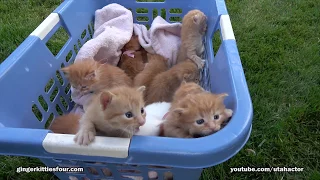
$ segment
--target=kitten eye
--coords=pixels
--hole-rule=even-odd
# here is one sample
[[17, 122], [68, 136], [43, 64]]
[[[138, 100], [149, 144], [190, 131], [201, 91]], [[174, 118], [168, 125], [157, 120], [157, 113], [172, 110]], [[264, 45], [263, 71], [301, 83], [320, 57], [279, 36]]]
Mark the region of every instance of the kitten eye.
[[91, 93], [91, 94], [95, 92], [93, 91], [88, 92]]
[[197, 119], [196, 123], [199, 124], [199, 125], [204, 123], [205, 121], [202, 119], [198, 120]]
[[145, 110], [144, 112], [144, 108], [141, 108], [141, 114], [144, 114]]
[[86, 86], [81, 86], [81, 88], [85, 89], [86, 88], [88, 87]]
[[219, 115], [214, 115], [214, 119], [217, 120], [215, 119], [219, 119]]
[[125, 116], [128, 118], [132, 118], [133, 116], [134, 115], [130, 112], [126, 112], [128, 113], [125, 113]]

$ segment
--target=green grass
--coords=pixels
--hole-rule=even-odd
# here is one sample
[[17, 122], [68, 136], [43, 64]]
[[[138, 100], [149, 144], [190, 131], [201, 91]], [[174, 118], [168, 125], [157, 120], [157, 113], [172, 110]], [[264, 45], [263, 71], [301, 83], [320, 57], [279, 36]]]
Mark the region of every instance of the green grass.
[[[320, 32], [320, 2], [316, 0], [306, 0], [300, 1], [280, 0], [226, 0], [243, 66], [253, 103], [254, 111], [253, 128], [251, 136], [247, 144], [236, 156], [224, 163], [205, 170], [202, 176], [202, 180], [223, 179], [320, 179], [319, 164], [320, 154], [319, 134], [320, 124]], [[0, 63], [4, 60], [50, 13], [61, 2], [58, 0], [36, 1], [0, 0]], [[16, 168], [20, 166], [42, 166], [41, 161], [32, 158], [0, 156], [0, 178], [5, 179], [48, 179], [55, 178], [49, 173], [15, 173]], [[266, 173], [230, 173], [230, 167], [279, 167], [300, 167], [305, 168], [303, 172], [282, 173], [278, 172]], [[53, 50], [58, 50], [59, 41], [52, 45]], [[251, 150], [255, 151], [254, 155]]]

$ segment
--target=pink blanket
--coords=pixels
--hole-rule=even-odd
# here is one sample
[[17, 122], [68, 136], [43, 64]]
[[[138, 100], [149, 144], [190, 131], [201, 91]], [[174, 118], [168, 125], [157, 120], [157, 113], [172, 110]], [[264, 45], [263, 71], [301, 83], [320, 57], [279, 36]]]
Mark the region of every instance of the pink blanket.
[[101, 9], [96, 10], [95, 15], [94, 32], [93, 39], [92, 39], [85, 43], [79, 51], [76, 57], [75, 62], [85, 59], [89, 58], [93, 58], [97, 61], [102, 61], [100, 62], [111, 64], [116, 66], [118, 63], [122, 52], [121, 51], [122, 47], [129, 41], [132, 35], [133, 31], [133, 19], [131, 11], [120, 5], [115, 3], [108, 5]]
[[143, 25], [137, 24], [135, 23], [133, 28], [135, 35], [139, 35], [139, 41], [141, 45], [147, 52], [152, 53], [156, 53], [161, 55], [168, 59], [168, 63], [169, 67], [171, 67], [176, 64], [177, 55], [181, 42], [180, 37], [181, 27], [181, 23], [169, 23], [162, 18], [161, 16], [157, 16], [153, 21], [151, 26], [149, 30]]

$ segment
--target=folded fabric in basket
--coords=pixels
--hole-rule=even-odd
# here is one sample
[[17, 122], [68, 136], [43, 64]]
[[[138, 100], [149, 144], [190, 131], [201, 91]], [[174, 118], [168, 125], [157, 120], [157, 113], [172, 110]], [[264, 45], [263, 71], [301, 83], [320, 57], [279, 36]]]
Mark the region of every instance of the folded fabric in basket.
[[139, 35], [139, 41], [142, 47], [148, 52], [153, 54], [156, 53], [163, 56], [168, 59], [168, 63], [169, 67], [171, 67], [176, 64], [176, 60], [178, 52], [181, 42], [180, 37], [181, 27], [181, 23], [169, 23], [162, 18], [161, 16], [157, 16], [153, 21], [149, 31], [147, 29], [144, 25], [137, 24], [135, 23], [133, 27], [135, 35]]
[[121, 52], [122, 47], [129, 41], [132, 35], [133, 31], [133, 19], [131, 11], [120, 5], [115, 3], [106, 6], [101, 9], [96, 10], [95, 15], [94, 32], [93, 39], [92, 39], [85, 43], [79, 51], [76, 57], [75, 62], [89, 58], [93, 58], [94, 60], [113, 65], [117, 65], [120, 58]]

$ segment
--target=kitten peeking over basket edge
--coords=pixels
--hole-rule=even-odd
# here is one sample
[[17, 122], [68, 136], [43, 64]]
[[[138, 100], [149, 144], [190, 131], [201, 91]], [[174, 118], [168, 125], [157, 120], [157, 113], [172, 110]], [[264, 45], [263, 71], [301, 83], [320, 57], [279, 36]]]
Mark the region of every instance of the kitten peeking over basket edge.
[[[205, 136], [213, 134], [221, 129], [221, 125], [231, 117], [233, 112], [231, 109], [227, 109], [223, 103], [224, 99], [228, 95], [224, 93], [222, 94], [213, 94], [209, 92], [204, 91], [199, 85], [195, 83], [191, 83], [183, 82], [179, 89], [175, 93], [175, 97], [171, 107], [164, 121], [161, 125], [161, 136], [169, 137], [190, 138], [196, 138]], [[190, 91], [187, 93], [185, 92]]]
[[107, 91], [102, 91], [99, 95], [95, 96], [91, 103], [88, 106], [84, 114], [79, 121], [80, 126], [78, 131], [74, 138], [75, 142], [81, 145], [87, 145], [91, 143], [95, 138], [97, 131], [98, 130], [107, 136], [112, 137], [124, 137], [129, 138], [133, 136], [133, 134], [139, 130], [139, 127], [145, 124], [145, 119], [146, 115], [144, 109], [144, 102], [142, 93], [145, 89], [144, 85], [138, 88], [134, 88], [122, 86], [123, 87], [116, 87]]

